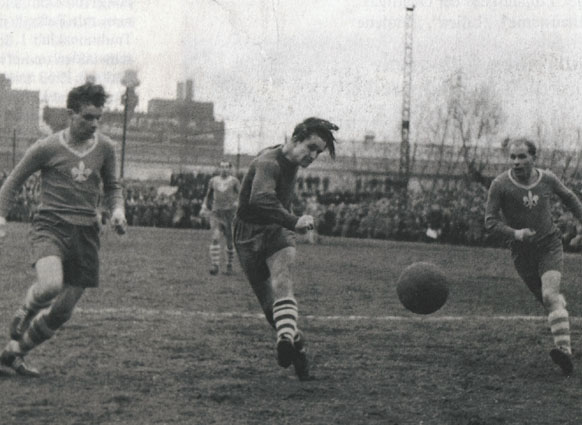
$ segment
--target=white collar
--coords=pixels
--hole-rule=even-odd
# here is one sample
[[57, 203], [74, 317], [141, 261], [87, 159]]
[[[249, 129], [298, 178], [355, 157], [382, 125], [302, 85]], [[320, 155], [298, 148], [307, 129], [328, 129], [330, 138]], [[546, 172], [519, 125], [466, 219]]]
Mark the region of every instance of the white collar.
[[59, 139], [61, 144], [68, 150], [80, 158], [84, 157], [90, 153], [96, 148], [97, 144], [97, 138], [96, 133], [89, 139], [90, 143], [90, 147], [85, 151], [80, 151], [72, 147], [68, 142], [70, 139], [70, 129], [68, 128], [60, 132]]
[[543, 171], [537, 168], [533, 168], [533, 170], [538, 172], [538, 177], [533, 183], [529, 185], [525, 185], [519, 182], [512, 176], [511, 169], [508, 170], [508, 176], [512, 183], [517, 186], [524, 189], [529, 190], [536, 186], [541, 180], [543, 175]]

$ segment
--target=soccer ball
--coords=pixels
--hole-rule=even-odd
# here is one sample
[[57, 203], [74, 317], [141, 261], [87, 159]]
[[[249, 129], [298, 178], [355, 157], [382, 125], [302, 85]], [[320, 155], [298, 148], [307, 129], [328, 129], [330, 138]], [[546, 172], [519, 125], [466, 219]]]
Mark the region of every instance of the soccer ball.
[[397, 294], [400, 301], [405, 308], [417, 314], [428, 314], [438, 311], [445, 303], [449, 295], [448, 281], [444, 273], [439, 267], [432, 263], [428, 262], [415, 262], [404, 269], [397, 282]]

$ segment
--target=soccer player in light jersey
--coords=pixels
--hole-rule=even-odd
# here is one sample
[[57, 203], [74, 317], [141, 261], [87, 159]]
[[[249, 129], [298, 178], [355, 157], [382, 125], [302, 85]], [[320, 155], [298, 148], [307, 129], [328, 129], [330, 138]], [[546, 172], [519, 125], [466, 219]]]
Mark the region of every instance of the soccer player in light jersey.
[[105, 205], [111, 213], [111, 221], [119, 235], [125, 233], [126, 224], [121, 186], [116, 177], [116, 162], [114, 144], [110, 139], [96, 131], [107, 96], [102, 86], [89, 83], [70, 90], [67, 100], [70, 120], [69, 127], [33, 144], [6, 180], [0, 191], [0, 236], [6, 236], [6, 218], [16, 193], [29, 176], [40, 170], [41, 175], [40, 205], [32, 223], [31, 235], [33, 262], [36, 271], [37, 279], [27, 292], [23, 304], [16, 313], [10, 325], [10, 340], [0, 356], [0, 365], [23, 375], [36, 376], [39, 372], [24, 361], [24, 356], [32, 349], [50, 338], [70, 318], [74, 308], [86, 288], [98, 286], [99, 272], [99, 226], [97, 212], [102, 184]]
[[563, 249], [560, 231], [554, 224], [551, 213], [552, 196], [556, 194], [573, 213], [577, 220], [582, 222], [582, 204], [575, 194], [570, 190], [549, 170], [542, 170], [535, 167], [536, 145], [528, 139], [515, 139], [510, 142], [509, 149], [511, 168], [494, 179], [489, 190], [486, 208], [485, 225], [488, 230], [496, 232], [511, 240], [511, 253], [516, 270], [530, 290], [546, 309], [550, 328], [555, 346], [550, 352], [551, 358], [562, 370], [565, 375], [570, 375], [573, 370], [570, 336], [569, 317], [564, 296], [560, 292], [563, 263]]
[[291, 268], [295, 261], [296, 253], [295, 232], [303, 234], [314, 227], [314, 218], [309, 215], [295, 216], [290, 209], [298, 169], [308, 167], [326, 148], [333, 159], [335, 155], [335, 139], [332, 131], [339, 130], [336, 125], [320, 118], [309, 118], [296, 126], [291, 138], [283, 144], [263, 150], [251, 163], [242, 183], [239, 204], [234, 222], [234, 241], [241, 265], [258, 299], [268, 321], [276, 331], [277, 337], [276, 343], [278, 364], [286, 369], [293, 363], [297, 377], [301, 380], [309, 379], [308, 365], [302, 332], [297, 328], [298, 308], [294, 294]]
[[220, 238], [222, 233], [225, 239], [226, 267], [226, 274], [230, 275], [233, 271], [232, 264], [234, 256], [234, 250], [232, 232], [232, 224], [238, 203], [238, 197], [240, 190], [240, 183], [237, 178], [231, 175], [232, 169], [232, 164], [227, 161], [220, 162], [220, 174], [211, 178], [209, 182], [208, 189], [201, 208], [201, 215], [209, 215], [212, 237], [209, 249], [211, 263], [210, 274], [215, 275], [219, 272], [220, 257], [221, 253]]

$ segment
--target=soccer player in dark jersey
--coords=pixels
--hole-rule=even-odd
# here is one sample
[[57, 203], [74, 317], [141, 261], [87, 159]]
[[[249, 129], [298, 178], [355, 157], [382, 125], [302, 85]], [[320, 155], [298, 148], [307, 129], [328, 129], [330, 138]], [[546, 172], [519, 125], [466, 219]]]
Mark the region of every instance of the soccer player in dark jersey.
[[210, 179], [206, 195], [203, 201], [200, 214], [209, 216], [211, 231], [212, 235], [209, 250], [211, 262], [210, 274], [214, 275], [218, 274], [219, 270], [221, 249], [220, 243], [221, 233], [224, 237], [225, 241], [226, 267], [225, 274], [230, 275], [233, 271], [232, 264], [234, 256], [234, 250], [232, 232], [232, 224], [238, 203], [238, 197], [240, 190], [240, 183], [238, 179], [232, 175], [232, 164], [228, 161], [222, 161], [220, 164], [220, 173]]
[[268, 321], [276, 331], [277, 337], [276, 345], [278, 364], [286, 369], [293, 363], [297, 377], [301, 380], [310, 379], [303, 335], [297, 326], [298, 308], [294, 293], [290, 267], [295, 263], [296, 251], [295, 233], [303, 234], [314, 227], [314, 218], [309, 215], [295, 216], [290, 209], [298, 169], [308, 167], [324, 150], [328, 150], [331, 157], [335, 157], [335, 139], [332, 131], [338, 131], [337, 125], [325, 120], [311, 117], [296, 126], [290, 139], [283, 144], [265, 149], [252, 161], [242, 183], [239, 204], [234, 222], [234, 241], [241, 265], [258, 299]]
[[16, 313], [10, 325], [10, 340], [0, 356], [0, 365], [22, 375], [37, 376], [39, 371], [24, 362], [24, 356], [32, 349], [50, 338], [70, 318], [74, 308], [86, 288], [98, 286], [99, 274], [99, 229], [97, 209], [103, 188], [105, 206], [110, 210], [112, 223], [118, 234], [125, 234], [126, 224], [122, 191], [116, 176], [116, 163], [114, 143], [96, 130], [108, 95], [101, 85], [88, 83], [70, 90], [67, 101], [70, 119], [69, 127], [33, 144], [5, 181], [0, 191], [0, 236], [6, 236], [6, 218], [16, 193], [29, 176], [40, 170], [41, 178], [40, 204], [32, 223], [31, 239], [32, 245], [32, 261], [36, 271], [37, 279], [27, 292], [23, 304]]
[[551, 358], [562, 370], [565, 375], [572, 374], [573, 368], [570, 335], [569, 317], [564, 296], [560, 292], [560, 287], [563, 265], [563, 249], [560, 231], [553, 222], [551, 211], [552, 198], [555, 194], [573, 213], [577, 220], [582, 222], [582, 204], [575, 194], [570, 190], [550, 171], [535, 167], [536, 145], [528, 139], [515, 139], [510, 142], [509, 153], [511, 168], [494, 179], [489, 190], [486, 208], [485, 225], [488, 230], [503, 235], [511, 241], [510, 246], [514, 265], [519, 275], [536, 298], [545, 307], [555, 346], [550, 352]]

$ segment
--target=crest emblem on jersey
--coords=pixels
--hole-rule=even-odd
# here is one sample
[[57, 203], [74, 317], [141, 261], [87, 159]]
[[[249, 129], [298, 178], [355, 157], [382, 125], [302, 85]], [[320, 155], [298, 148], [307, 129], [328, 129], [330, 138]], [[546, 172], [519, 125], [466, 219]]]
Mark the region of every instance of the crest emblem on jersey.
[[83, 161], [79, 161], [79, 163], [77, 167], [73, 167], [71, 171], [74, 181], [81, 182], [85, 182], [88, 178], [92, 171], [90, 168], [86, 168], [86, 167]]
[[533, 195], [531, 191], [532, 190], [528, 191], [528, 195], [523, 197], [523, 201], [525, 206], [530, 209], [534, 208], [538, 203], [539, 199], [539, 195]]

